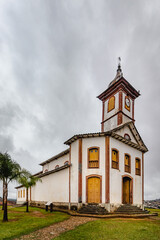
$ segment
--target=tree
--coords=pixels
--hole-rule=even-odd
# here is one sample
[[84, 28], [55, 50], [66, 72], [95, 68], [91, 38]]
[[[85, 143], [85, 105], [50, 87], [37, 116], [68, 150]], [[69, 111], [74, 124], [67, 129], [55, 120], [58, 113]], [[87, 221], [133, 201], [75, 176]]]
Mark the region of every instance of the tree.
[[4, 207], [3, 220], [4, 222], [8, 221], [7, 200], [8, 194], [8, 185], [11, 181], [16, 180], [22, 175], [20, 174], [25, 174], [26, 170], [22, 170], [19, 164], [13, 160], [12, 159], [10, 155], [6, 152], [7, 153], [0, 153], [0, 180], [4, 181], [3, 182], [3, 192], [4, 204], [3, 209]]
[[25, 174], [21, 176], [20, 175], [18, 182], [23, 185], [24, 188], [25, 186], [26, 190], [26, 212], [29, 212], [29, 207], [28, 209], [29, 204], [28, 199], [28, 189], [33, 186], [36, 185], [37, 181], [41, 181], [41, 179], [35, 176], [33, 176], [30, 174]]

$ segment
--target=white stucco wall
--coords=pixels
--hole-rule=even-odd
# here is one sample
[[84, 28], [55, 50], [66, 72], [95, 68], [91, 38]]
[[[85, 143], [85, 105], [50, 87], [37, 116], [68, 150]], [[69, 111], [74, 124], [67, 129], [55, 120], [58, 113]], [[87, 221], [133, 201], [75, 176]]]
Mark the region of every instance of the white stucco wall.
[[[86, 138], [82, 140], [82, 201], [83, 203], [86, 202], [86, 176], [88, 176], [92, 174], [94, 174], [102, 176], [102, 202], [105, 203], [105, 137], [96, 137], [92, 138]], [[92, 168], [94, 169], [88, 168], [88, 148], [92, 148], [90, 147], [99, 147], [99, 168]]]
[[[22, 188], [18, 188], [17, 191], [17, 204], [20, 204], [26, 202], [26, 188], [24, 187], [20, 187]], [[30, 188], [28, 191], [28, 198], [30, 201]], [[23, 190], [25, 190], [25, 197], [23, 194]], [[20, 197], [18, 197], [18, 192], [20, 192]], [[21, 195], [21, 190], [22, 192], [22, 198]]]
[[[131, 147], [111, 137], [110, 138], [110, 203], [116, 205], [122, 203], [122, 175], [130, 175], [133, 179], [133, 204], [142, 204], [142, 176], [135, 176], [135, 158], [137, 157], [141, 159], [141, 166], [142, 164], [142, 153], [134, 148]], [[86, 177], [93, 174], [96, 175], [100, 175], [102, 178], [102, 203], [105, 203], [105, 188], [106, 190], [105, 181], [105, 173], [106, 169], [105, 162], [105, 137], [93, 137], [91, 138], [86, 138], [82, 139], [82, 202], [86, 204]], [[41, 178], [43, 182], [37, 182], [36, 186], [32, 187], [31, 194], [31, 201], [39, 201], [48, 202], [48, 201], [60, 203], [69, 203], [69, 167], [60, 171], [53, 173]], [[70, 185], [71, 203], [78, 203], [78, 171], [79, 149], [79, 140], [77, 140], [71, 144], [71, 162], [72, 166], [70, 168]], [[91, 169], [88, 168], [88, 148], [92, 147], [99, 147], [99, 168]], [[119, 170], [115, 169], [112, 169], [112, 155], [111, 148], [115, 148], [119, 150]], [[124, 171], [124, 154], [127, 153], [131, 156], [131, 174]], [[51, 166], [57, 165], [58, 161], [61, 167], [60, 163], [63, 165], [66, 160], [69, 161], [69, 154], [65, 155], [58, 160], [53, 161]], [[18, 198], [18, 191], [23, 190], [23, 187], [18, 189], [17, 194], [17, 202], [21, 203], [25, 201], [23, 198], [23, 192], [22, 194], [22, 198]], [[131, 134], [127, 128], [119, 132], [123, 134], [128, 132], [131, 137]], [[142, 165], [141, 170], [142, 172]]]
[[77, 140], [71, 144], [71, 165], [72, 163], [71, 170], [70, 182], [71, 188], [71, 203], [78, 203], [78, 164], [79, 148], [79, 140]]
[[62, 170], [48, 175], [41, 178], [42, 180], [42, 182], [38, 182], [37, 181], [36, 186], [32, 187], [31, 192], [31, 200], [34, 201], [44, 201], [49, 202], [47, 201], [56, 202], [68, 202], [69, 200], [69, 168], [67, 168]]
[[124, 137], [124, 134], [128, 134], [130, 137], [132, 142], [136, 143], [137, 145], [137, 142], [134, 137], [131, 131], [128, 126], [125, 126], [125, 127], [115, 132], [118, 134], [123, 137]]
[[43, 166], [43, 172], [47, 171], [46, 170], [50, 171], [56, 168], [54, 167], [57, 165], [59, 165], [59, 167], [63, 166], [65, 161], [69, 161], [69, 153], [59, 158], [54, 160], [49, 163], [48, 163]]
[[108, 103], [109, 99], [106, 100], [104, 106], [104, 120], [107, 119], [116, 113], [117, 113], [119, 106], [119, 93], [117, 93], [113, 96], [115, 96], [115, 108], [109, 112], [108, 111]]
[[116, 128], [118, 123], [117, 122], [117, 115], [115, 115], [115, 116], [105, 122], [104, 123], [104, 131], [112, 130], [112, 129]]
[[[117, 204], [122, 203], [122, 176], [124, 175], [128, 175], [132, 177], [133, 179], [133, 204], [142, 204], [142, 176], [136, 176], [135, 173], [135, 158], [137, 157], [141, 159], [141, 170], [142, 168], [142, 153], [134, 148], [131, 147], [113, 138], [110, 138], [110, 149], [115, 148], [119, 150], [119, 170], [110, 168], [110, 203], [113, 204]], [[124, 154], [127, 153], [131, 155], [131, 173], [126, 173], [124, 170]], [[111, 157], [112, 152], [110, 150], [110, 166], [112, 166], [112, 155]]]

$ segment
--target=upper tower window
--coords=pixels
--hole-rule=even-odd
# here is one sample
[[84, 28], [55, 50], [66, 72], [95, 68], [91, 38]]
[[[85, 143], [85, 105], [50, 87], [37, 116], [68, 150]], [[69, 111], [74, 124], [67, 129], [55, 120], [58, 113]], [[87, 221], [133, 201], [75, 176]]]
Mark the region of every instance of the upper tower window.
[[109, 112], [115, 108], [115, 96], [112, 96], [108, 101], [108, 112]]
[[99, 148], [90, 148], [88, 151], [88, 167], [91, 168], [99, 168]]

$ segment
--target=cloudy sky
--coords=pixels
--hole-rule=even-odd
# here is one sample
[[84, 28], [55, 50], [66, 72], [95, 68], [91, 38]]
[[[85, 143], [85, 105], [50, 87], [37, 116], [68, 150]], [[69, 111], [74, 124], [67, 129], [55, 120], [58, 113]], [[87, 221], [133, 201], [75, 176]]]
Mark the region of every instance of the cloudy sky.
[[[135, 88], [141, 92], [141, 96], [136, 100], [135, 109], [136, 126], [149, 150], [145, 155], [145, 199], [160, 198], [160, 161], [159, 157], [160, 141], [160, 47], [160, 0], [139, 0], [135, 1], [127, 0], [30, 0], [0, 0], [0, 152], [8, 151], [15, 160], [33, 173], [42, 170], [38, 164], [68, 147], [62, 143], [76, 133], [94, 132], [100, 131], [101, 113], [101, 102], [95, 97], [106, 89], [110, 81], [115, 77], [118, 57], [122, 57], [122, 68], [124, 76]], [[14, 183], [9, 186], [9, 197], [15, 197]]]

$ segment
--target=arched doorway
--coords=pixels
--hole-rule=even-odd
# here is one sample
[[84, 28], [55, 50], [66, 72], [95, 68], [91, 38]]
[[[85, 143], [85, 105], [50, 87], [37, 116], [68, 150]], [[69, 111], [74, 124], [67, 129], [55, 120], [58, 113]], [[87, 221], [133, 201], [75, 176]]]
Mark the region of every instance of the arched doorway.
[[133, 181], [131, 177], [127, 176], [123, 176], [122, 179], [122, 203], [125, 204], [132, 204], [133, 202], [133, 184], [132, 180]]
[[90, 203], [100, 203], [101, 201], [101, 177], [95, 176], [88, 176], [87, 179], [87, 187], [86, 191], [87, 195], [87, 202]]

